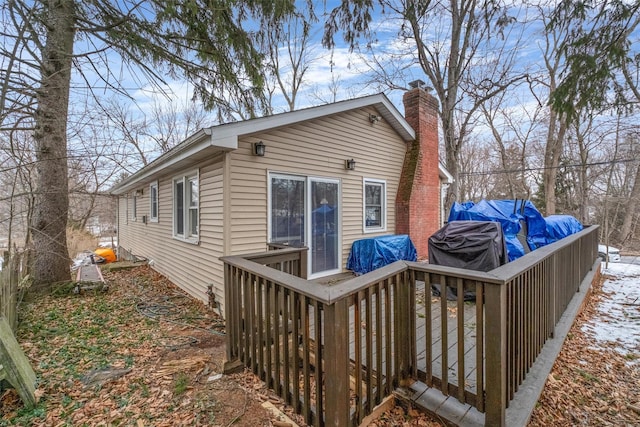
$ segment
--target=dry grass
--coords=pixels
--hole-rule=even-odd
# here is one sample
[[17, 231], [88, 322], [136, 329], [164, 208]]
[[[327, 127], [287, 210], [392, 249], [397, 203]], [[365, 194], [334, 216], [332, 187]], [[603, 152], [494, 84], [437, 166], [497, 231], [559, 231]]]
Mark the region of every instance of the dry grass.
[[98, 246], [99, 239], [87, 231], [69, 228], [67, 230], [67, 241], [69, 257], [73, 259], [78, 253], [87, 250], [93, 251]]

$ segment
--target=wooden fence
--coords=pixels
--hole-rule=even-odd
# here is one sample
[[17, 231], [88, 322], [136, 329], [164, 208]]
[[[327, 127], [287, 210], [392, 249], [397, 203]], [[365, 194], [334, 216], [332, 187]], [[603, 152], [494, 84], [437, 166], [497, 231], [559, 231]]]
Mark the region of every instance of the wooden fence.
[[26, 273], [26, 268], [25, 266], [26, 258], [23, 254], [14, 252], [4, 252], [3, 259], [2, 271], [0, 271], [0, 315], [4, 317], [12, 330], [15, 332], [17, 325], [17, 309], [19, 293], [19, 284]]
[[[414, 380], [424, 381], [428, 386], [471, 406], [484, 415], [485, 425], [505, 425], [505, 410], [545, 343], [553, 334], [556, 324], [597, 257], [597, 227], [589, 227], [581, 232], [535, 251], [513, 262], [487, 273], [426, 264], [400, 261], [367, 274], [329, 286], [317, 284], [291, 274], [302, 275], [306, 250], [291, 248], [244, 256], [224, 257], [228, 360], [247, 366], [312, 425], [356, 426], [392, 391]], [[431, 299], [431, 284], [444, 284], [457, 290], [457, 299], [451, 307], [445, 298]], [[476, 290], [475, 310], [465, 310], [464, 290]], [[446, 315], [453, 308], [457, 316]]]

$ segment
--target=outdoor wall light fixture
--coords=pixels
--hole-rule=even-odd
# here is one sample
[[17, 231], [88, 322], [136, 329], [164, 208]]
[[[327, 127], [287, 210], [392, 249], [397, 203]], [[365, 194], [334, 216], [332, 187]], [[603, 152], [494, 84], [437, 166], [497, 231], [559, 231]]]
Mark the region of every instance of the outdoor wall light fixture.
[[348, 159], [346, 160], [345, 161], [345, 169], [348, 170], [355, 170], [356, 163], [354, 159]]
[[369, 114], [369, 119], [370, 123], [374, 124], [379, 121], [380, 121], [380, 116], [372, 114]]
[[266, 146], [264, 145], [262, 141], [257, 142], [259, 143], [254, 143], [253, 145], [253, 149], [254, 155], [262, 157], [265, 155]]
[[141, 196], [143, 195], [143, 191], [142, 189], [138, 189], [137, 191], [136, 189], [134, 195], [137, 196]]

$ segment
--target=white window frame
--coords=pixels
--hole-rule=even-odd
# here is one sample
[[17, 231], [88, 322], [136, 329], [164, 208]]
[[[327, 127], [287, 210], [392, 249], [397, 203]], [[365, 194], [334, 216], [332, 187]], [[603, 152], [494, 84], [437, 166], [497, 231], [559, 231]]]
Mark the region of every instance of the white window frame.
[[[338, 243], [337, 252], [337, 268], [332, 270], [326, 270], [312, 274], [312, 250], [307, 250], [308, 279], [312, 279], [322, 277], [338, 273], [342, 271], [342, 213], [336, 219], [336, 239]], [[312, 176], [306, 176], [306, 199], [305, 212], [307, 212], [307, 207], [312, 207], [312, 189], [311, 187], [313, 182], [324, 182], [337, 184], [338, 189], [338, 193], [336, 201], [338, 208], [338, 212], [342, 212], [342, 204], [341, 200], [342, 192], [342, 183], [340, 178], [331, 178]], [[312, 240], [312, 223], [311, 218], [305, 222], [307, 240]], [[309, 243], [306, 245], [311, 248]], [[308, 215], [312, 215], [310, 211]]]
[[[172, 223], [172, 230], [173, 238], [186, 242], [195, 244], [199, 244], [200, 224], [199, 196], [194, 206], [191, 202], [190, 182], [195, 181], [198, 186], [198, 197], [200, 192], [199, 175], [199, 171], [196, 170], [173, 178], [172, 181], [172, 210], [173, 214]], [[176, 228], [178, 212], [177, 213], [176, 185], [181, 183], [183, 186], [182, 196], [183, 216], [183, 232], [179, 234]], [[197, 224], [195, 233], [190, 232], [192, 227], [191, 220], [191, 211], [196, 211]]]
[[[304, 194], [305, 194], [303, 210], [305, 213], [307, 210], [307, 177], [302, 175], [289, 174], [269, 171], [267, 175], [267, 241], [270, 243], [277, 243], [272, 238], [272, 232], [273, 228], [272, 221], [272, 179], [275, 178], [299, 181], [304, 183]], [[305, 241], [301, 244], [308, 245], [307, 238], [305, 235]], [[307, 228], [305, 224], [305, 234], [307, 233]]]
[[[159, 222], [159, 190], [158, 181], [153, 181], [149, 186], [149, 205], [150, 209], [149, 214], [149, 222]], [[154, 191], [155, 189], [155, 198], [156, 196], [155, 205], [155, 210], [156, 216], [153, 215], [154, 207], [154, 202], [153, 197]]]
[[[281, 172], [277, 172], [267, 171], [267, 233], [268, 241], [272, 244], [272, 178], [279, 178], [299, 181], [304, 183], [304, 212], [306, 213], [310, 211], [312, 193], [311, 186], [313, 182], [326, 182], [338, 184], [338, 196], [336, 201], [338, 205], [338, 212], [342, 212], [343, 207], [342, 198], [342, 181], [340, 178], [324, 177], [309, 175], [300, 175]], [[337, 262], [338, 268], [333, 270], [328, 270], [316, 273], [311, 273], [312, 269], [312, 250], [307, 250], [307, 267], [308, 278], [311, 279], [338, 273], [342, 270], [341, 266], [343, 261], [342, 248], [342, 214], [340, 214], [336, 220], [337, 233], [336, 238], [339, 243], [337, 253]], [[304, 245], [311, 248], [312, 232], [312, 223], [310, 219], [305, 219], [304, 223], [305, 235], [305, 240]]]
[[[386, 180], [375, 179], [371, 178], [363, 178], [362, 196], [363, 195], [362, 201], [363, 201], [362, 215], [363, 233], [374, 233], [387, 231], [387, 184]], [[380, 186], [382, 188], [381, 195], [381, 226], [367, 226], [367, 213], [366, 190], [368, 185]]]

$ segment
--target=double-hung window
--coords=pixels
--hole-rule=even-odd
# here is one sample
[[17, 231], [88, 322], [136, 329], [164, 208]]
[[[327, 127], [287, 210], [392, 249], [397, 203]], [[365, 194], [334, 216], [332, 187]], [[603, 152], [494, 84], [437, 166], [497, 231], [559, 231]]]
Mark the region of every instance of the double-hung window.
[[198, 241], [199, 229], [199, 183], [197, 170], [195, 172], [182, 176], [174, 178], [173, 183], [173, 233], [174, 237], [186, 240], [195, 243]]
[[150, 209], [149, 218], [151, 222], [158, 222], [159, 215], [158, 214], [158, 182], [156, 181], [151, 183], [149, 189], [150, 205]]
[[363, 179], [363, 224], [364, 232], [369, 232], [386, 231], [386, 184], [385, 180]]

